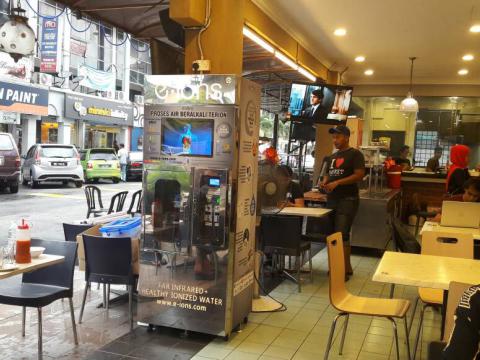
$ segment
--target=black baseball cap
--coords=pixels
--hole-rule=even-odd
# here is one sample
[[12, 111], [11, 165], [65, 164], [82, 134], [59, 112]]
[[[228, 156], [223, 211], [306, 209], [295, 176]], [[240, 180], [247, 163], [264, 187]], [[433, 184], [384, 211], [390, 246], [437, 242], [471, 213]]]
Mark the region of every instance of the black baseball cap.
[[343, 125], [339, 125], [337, 126], [329, 129], [329, 133], [332, 134], [342, 134], [346, 136], [350, 136], [350, 130], [347, 126]]

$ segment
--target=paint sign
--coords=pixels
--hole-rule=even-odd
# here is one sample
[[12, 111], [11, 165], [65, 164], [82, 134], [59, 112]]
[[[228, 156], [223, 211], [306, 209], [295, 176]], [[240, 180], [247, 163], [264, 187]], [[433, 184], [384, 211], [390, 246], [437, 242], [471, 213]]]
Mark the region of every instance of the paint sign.
[[29, 114], [48, 116], [48, 98], [49, 94], [48, 90], [40, 88], [5, 82], [0, 81], [0, 111], [15, 112]]

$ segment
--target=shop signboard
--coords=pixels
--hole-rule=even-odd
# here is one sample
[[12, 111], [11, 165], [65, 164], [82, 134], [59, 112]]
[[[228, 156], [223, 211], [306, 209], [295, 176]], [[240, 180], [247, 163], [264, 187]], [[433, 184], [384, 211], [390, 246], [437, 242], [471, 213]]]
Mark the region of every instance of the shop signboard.
[[16, 62], [14, 60], [8, 53], [4, 52], [0, 52], [0, 77], [3, 79], [8, 79], [19, 80], [24, 81], [29, 83], [31, 79], [34, 68], [34, 61], [33, 56], [23, 57]]
[[128, 104], [112, 101], [104, 98], [65, 94], [65, 117], [73, 119], [79, 119], [107, 125], [133, 126], [133, 106]]
[[230, 75], [178, 75], [174, 76], [168, 75], [145, 76], [145, 100], [150, 104], [183, 104], [187, 105], [206, 104], [235, 104], [235, 89], [237, 85], [235, 77]]
[[20, 114], [18, 113], [10, 112], [6, 112], [0, 111], [0, 123], [5, 124], [20, 124]]
[[59, 67], [60, 63], [59, 58], [59, 34], [58, 29], [59, 23], [58, 18], [44, 18], [42, 21], [42, 29], [40, 47], [40, 72], [53, 74], [57, 74], [59, 71]]
[[14, 112], [37, 115], [48, 115], [48, 102], [49, 92], [45, 89], [19, 84], [0, 81], [0, 111]]
[[95, 90], [104, 92], [108, 91], [112, 92], [115, 91], [115, 73], [113, 72], [97, 70], [87, 65], [83, 64], [78, 67], [78, 75], [81, 79], [79, 83], [81, 85]]

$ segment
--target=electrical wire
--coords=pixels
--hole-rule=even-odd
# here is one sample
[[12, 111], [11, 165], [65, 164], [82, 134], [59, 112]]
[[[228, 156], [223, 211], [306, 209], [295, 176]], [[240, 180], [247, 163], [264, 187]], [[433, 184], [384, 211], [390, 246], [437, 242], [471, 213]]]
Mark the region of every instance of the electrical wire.
[[[85, 29], [81, 30], [78, 29], [74, 27], [68, 15], [68, 10], [66, 13], [66, 17], [69, 24], [71, 28], [72, 29], [76, 32], [80, 33], [84, 33], [84, 32], [88, 31], [92, 24], [91, 20], [90, 22], [89, 20], [87, 27]], [[71, 16], [73, 12], [70, 12], [70, 16]], [[86, 21], [88, 20], [83, 20]]]
[[56, 19], [60, 16], [66, 11], [66, 7], [64, 7], [60, 13], [56, 15], [52, 16], [42, 15], [32, 7], [28, 1], [29, 0], [25, 0], [25, 1], [28, 6], [38, 17], [43, 19], [52, 20]]
[[286, 305], [274, 298], [267, 292], [261, 284], [256, 275], [254, 271], [254, 277], [259, 287], [263, 292], [268, 297], [279, 304], [281, 306], [278, 308], [273, 310], [255, 311], [250, 311], [253, 313], [265, 313], [284, 312], [288, 310], [286, 309], [288, 309]]
[[147, 45], [145, 49], [144, 50], [140, 50], [139, 48], [135, 46], [133, 41], [132, 40], [131, 36], [129, 37], [131, 45], [137, 52], [146, 52], [150, 50], [150, 46], [147, 44], [145, 45]]
[[103, 38], [111, 45], [117, 47], [121, 46], [126, 43], [126, 42], [129, 38], [128, 34], [126, 34], [125, 38], [119, 43], [116, 44], [112, 42], [114, 41], [109, 40], [106, 33], [105, 28], [101, 23], [100, 26], [100, 31], [102, 35], [103, 33]]
[[211, 0], [207, 0], [206, 12], [205, 17], [205, 23], [203, 27], [200, 30], [197, 37], [197, 44], [199, 51], [201, 60], [204, 60], [203, 47], [202, 49], [201, 37], [204, 31], [206, 31], [210, 25], [211, 21]]

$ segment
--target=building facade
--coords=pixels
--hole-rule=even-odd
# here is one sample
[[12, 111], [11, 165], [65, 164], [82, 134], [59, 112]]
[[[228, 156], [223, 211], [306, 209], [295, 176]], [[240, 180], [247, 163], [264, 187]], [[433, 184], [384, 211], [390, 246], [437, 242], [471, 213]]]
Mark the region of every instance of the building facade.
[[[27, 93], [42, 93], [34, 98], [47, 100], [47, 107], [20, 101], [14, 107], [5, 107], [0, 96], [0, 132], [12, 132], [22, 154], [26, 153], [31, 145], [38, 143], [74, 144], [81, 148], [102, 147], [112, 147], [114, 143], [124, 143], [127, 149], [141, 150], [143, 141], [143, 84], [145, 75], [151, 74], [151, 65], [149, 44], [133, 38], [121, 30], [87, 17], [78, 17], [68, 8], [49, 0], [21, 0], [21, 6], [26, 10], [30, 25], [35, 32], [39, 44], [33, 57], [23, 58], [17, 63], [6, 53], [0, 52], [0, 91], [10, 92], [21, 87]], [[8, 0], [0, 0], [0, 26], [8, 19]], [[101, 88], [108, 83], [108, 88]]]

